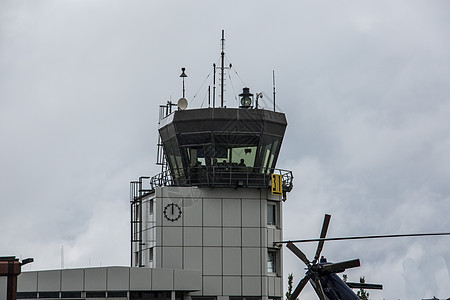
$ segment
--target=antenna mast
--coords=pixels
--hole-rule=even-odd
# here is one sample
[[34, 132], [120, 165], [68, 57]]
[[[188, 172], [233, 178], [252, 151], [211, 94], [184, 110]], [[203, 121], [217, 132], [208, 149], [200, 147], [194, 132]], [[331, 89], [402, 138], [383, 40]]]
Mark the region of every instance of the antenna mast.
[[276, 95], [275, 88], [275, 73], [273, 69], [273, 111], [276, 111], [275, 106], [276, 108], [275, 95]]
[[224, 40], [225, 42], [224, 35], [224, 30], [222, 30], [221, 49], [222, 47], [221, 56], [221, 107], [225, 106], [224, 105]]
[[216, 77], [216, 65], [217, 64], [213, 63], [213, 71], [214, 69], [213, 78], [213, 108], [215, 108], [215, 104], [216, 96], [215, 91], [216, 93], [216, 83], [215, 85]]

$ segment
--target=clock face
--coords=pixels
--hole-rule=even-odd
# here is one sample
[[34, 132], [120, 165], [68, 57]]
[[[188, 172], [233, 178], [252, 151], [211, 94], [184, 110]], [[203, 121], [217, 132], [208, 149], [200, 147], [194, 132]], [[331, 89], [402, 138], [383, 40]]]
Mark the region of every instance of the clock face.
[[169, 203], [171, 204], [166, 205], [163, 212], [166, 219], [173, 222], [178, 220], [181, 216], [182, 212], [180, 206], [174, 203]]

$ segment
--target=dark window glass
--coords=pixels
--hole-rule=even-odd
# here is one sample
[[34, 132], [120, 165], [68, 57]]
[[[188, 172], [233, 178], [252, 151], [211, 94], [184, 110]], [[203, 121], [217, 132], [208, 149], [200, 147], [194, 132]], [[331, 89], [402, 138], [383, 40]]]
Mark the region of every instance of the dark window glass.
[[[216, 297], [206, 296], [200, 296], [196, 297], [191, 297], [192, 300], [216, 300]], [[231, 298], [232, 298], [234, 297], [230, 297], [230, 299], [231, 300]]]
[[61, 292], [61, 298], [81, 298], [81, 292], [69, 291], [67, 292]]
[[[171, 298], [171, 292], [165, 292], [145, 291], [131, 291], [130, 294], [130, 299], [137, 300], [154, 300], [152, 299], [159, 300], [170, 300]], [[182, 300], [183, 298], [183, 293], [181, 292], [176, 292], [175, 297], [176, 295], [176, 300]]]
[[108, 297], [113, 298], [127, 297], [127, 292], [125, 291], [109, 291], [108, 293]]
[[154, 249], [153, 247], [149, 249], [149, 261], [152, 262], [154, 258]]
[[104, 291], [87, 291], [86, 294], [86, 298], [106, 298], [106, 292]]
[[269, 250], [268, 253], [267, 268], [267, 272], [270, 273], [276, 273], [276, 260], [277, 258], [276, 251], [272, 250]]
[[272, 203], [268, 203], [267, 206], [267, 225], [276, 225], [276, 205]]
[[153, 214], [154, 212], [154, 201], [152, 198], [149, 202], [149, 214]]
[[37, 292], [18, 292], [17, 295], [17, 299], [36, 299], [37, 297]]
[[59, 292], [39, 292], [39, 298], [59, 298]]

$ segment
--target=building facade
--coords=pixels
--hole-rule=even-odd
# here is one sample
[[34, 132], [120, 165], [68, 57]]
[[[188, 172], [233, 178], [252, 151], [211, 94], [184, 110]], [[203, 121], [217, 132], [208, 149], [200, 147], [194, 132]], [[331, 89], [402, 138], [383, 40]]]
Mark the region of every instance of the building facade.
[[159, 124], [161, 173], [151, 177], [142, 177], [130, 183], [131, 225], [131, 242], [130, 267], [107, 267], [25, 272], [20, 275], [18, 281], [18, 299], [108, 299], [112, 298], [133, 299], [238, 300], [262, 300], [283, 298], [282, 247], [274, 242], [283, 240], [282, 205], [292, 187], [292, 172], [275, 168], [287, 123], [284, 113], [252, 108], [249, 90], [242, 92], [242, 106], [238, 108], [210, 108], [186, 110], [182, 108], [171, 113], [171, 103], [167, 106]]

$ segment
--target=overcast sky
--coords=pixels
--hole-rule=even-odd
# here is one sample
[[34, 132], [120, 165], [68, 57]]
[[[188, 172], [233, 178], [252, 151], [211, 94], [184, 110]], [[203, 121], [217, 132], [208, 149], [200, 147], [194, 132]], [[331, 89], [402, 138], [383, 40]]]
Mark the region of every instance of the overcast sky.
[[[155, 164], [156, 156], [158, 106], [181, 96], [180, 67], [186, 67], [186, 92], [190, 107], [205, 107], [208, 80], [202, 85], [220, 55], [220, 32], [225, 29], [227, 62], [234, 64], [225, 91], [226, 106], [236, 107], [235, 95], [246, 85], [254, 92], [264, 92], [265, 107], [271, 108], [272, 73], [275, 69], [278, 109], [286, 113], [289, 124], [277, 167], [294, 171], [294, 188], [284, 206], [284, 239], [318, 237], [325, 212], [333, 215], [328, 236], [333, 236], [450, 231], [450, 1], [155, 1], [76, 0], [44, 1], [2, 0], [0, 4], [0, 222], [1, 229], [0, 254], [36, 258], [24, 270], [60, 268], [62, 248], [65, 268], [129, 264], [129, 182], [143, 175], [154, 175], [160, 170]], [[382, 283], [385, 290], [370, 292], [373, 299], [450, 298], [450, 237], [419, 238], [325, 243], [323, 253], [331, 262], [359, 258], [363, 266], [347, 272], [351, 281], [358, 281], [361, 275], [370, 283]], [[284, 273], [295, 273], [295, 285], [304, 275], [304, 265], [289, 252], [285, 252]], [[300, 248], [312, 259], [316, 245], [301, 244]], [[309, 286], [300, 299], [314, 299]]]

